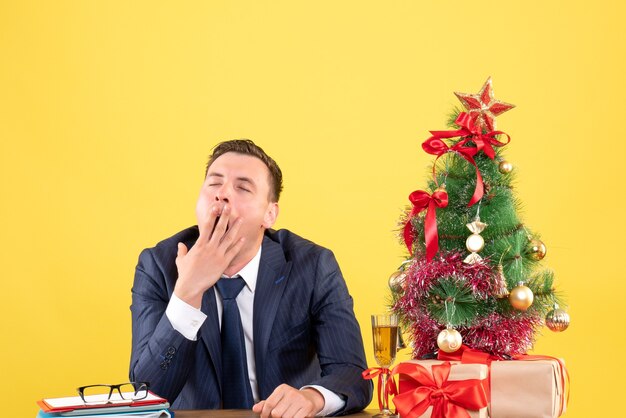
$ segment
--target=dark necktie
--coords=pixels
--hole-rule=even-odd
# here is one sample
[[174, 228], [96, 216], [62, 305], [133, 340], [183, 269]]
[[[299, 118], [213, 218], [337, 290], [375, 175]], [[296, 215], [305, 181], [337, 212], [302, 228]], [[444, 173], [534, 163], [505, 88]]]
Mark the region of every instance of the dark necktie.
[[245, 285], [244, 281], [239, 275], [232, 278], [221, 278], [216, 285], [222, 297], [223, 307], [221, 327], [222, 359], [222, 397], [223, 409], [250, 409], [254, 403], [247, 370], [247, 363], [243, 329], [239, 310], [235, 299]]

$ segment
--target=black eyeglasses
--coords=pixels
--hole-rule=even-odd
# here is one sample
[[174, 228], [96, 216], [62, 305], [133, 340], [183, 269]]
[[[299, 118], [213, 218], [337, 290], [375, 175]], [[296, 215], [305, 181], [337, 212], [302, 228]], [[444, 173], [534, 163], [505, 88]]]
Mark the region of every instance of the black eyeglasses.
[[129, 382], [125, 383], [112, 385], [105, 384], [89, 385], [77, 388], [79, 395], [85, 404], [92, 404], [122, 403], [133, 402], [138, 400], [145, 399], [148, 395], [148, 390], [149, 384], [146, 382]]

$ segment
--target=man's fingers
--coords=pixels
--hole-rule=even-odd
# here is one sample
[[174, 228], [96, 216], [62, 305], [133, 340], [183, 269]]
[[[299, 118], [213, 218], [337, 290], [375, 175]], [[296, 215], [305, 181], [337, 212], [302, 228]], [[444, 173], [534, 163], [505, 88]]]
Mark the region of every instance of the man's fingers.
[[245, 242], [245, 237], [241, 237], [232, 245], [226, 250], [225, 256], [230, 260], [229, 263], [241, 250]]
[[253, 413], [254, 412], [258, 414], [261, 413], [262, 410], [265, 403], [264, 399], [263, 401], [262, 399], [261, 401], [252, 406]]
[[203, 221], [198, 223], [199, 231], [199, 236], [198, 241], [202, 243], [209, 241], [211, 237], [216, 224], [216, 221], [222, 212], [223, 206], [221, 203], [217, 202], [211, 206], [206, 217]]
[[[294, 417], [299, 411], [303, 409], [304, 404], [299, 402], [295, 402], [293, 399], [289, 400], [283, 400], [279, 406], [279, 408], [275, 408], [274, 412], [275, 416], [282, 417]], [[284, 402], [286, 403], [284, 407], [280, 408]], [[305, 415], [306, 417], [306, 412]]]
[[253, 406], [252, 410], [263, 418], [290, 417], [299, 418], [312, 417], [316, 415], [316, 406], [314, 401], [310, 399], [308, 395], [300, 391], [285, 384], [276, 388], [272, 394], [265, 400], [260, 402]]
[[234, 221], [233, 221], [228, 229], [225, 233], [220, 243], [227, 252], [231, 246], [232, 247], [234, 241], [239, 238], [238, 236], [243, 220], [242, 218], [238, 218]]
[[221, 211], [221, 212], [210, 237], [209, 238], [209, 242], [219, 243], [223, 238], [226, 232], [230, 218], [231, 211], [230, 206], [226, 204]]
[[274, 410], [278, 405], [281, 400], [284, 396], [284, 389], [281, 384], [275, 389], [269, 397], [265, 401], [261, 413], [261, 418], [269, 418]]
[[188, 252], [188, 250], [186, 246], [181, 242], [179, 242], [177, 248], [177, 258], [184, 257]]
[[296, 418], [304, 418], [313, 417], [316, 415], [313, 412], [305, 408], [301, 408], [295, 413], [293, 417]]

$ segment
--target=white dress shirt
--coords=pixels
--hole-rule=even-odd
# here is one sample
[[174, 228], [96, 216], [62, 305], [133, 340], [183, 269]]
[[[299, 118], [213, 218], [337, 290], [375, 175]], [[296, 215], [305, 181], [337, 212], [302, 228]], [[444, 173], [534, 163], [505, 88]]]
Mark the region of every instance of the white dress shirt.
[[[240, 314], [244, 335], [248, 373], [252, 392], [255, 402], [259, 402], [259, 398], [256, 373], [253, 338], [253, 312], [254, 296], [258, 274], [262, 248], [261, 246], [254, 258], [236, 274], [242, 277], [246, 284], [236, 299]], [[181, 333], [185, 338], [195, 341], [199, 330], [208, 315], [183, 301], [173, 293], [166, 309], [166, 315], [175, 330]], [[323, 387], [316, 385], [309, 385], [302, 388], [310, 387], [320, 391], [326, 403], [317, 416], [326, 416], [340, 409], [345, 405], [345, 401], [335, 393]], [[222, 299], [216, 286], [215, 293], [217, 305], [218, 321], [221, 328], [222, 304]]]

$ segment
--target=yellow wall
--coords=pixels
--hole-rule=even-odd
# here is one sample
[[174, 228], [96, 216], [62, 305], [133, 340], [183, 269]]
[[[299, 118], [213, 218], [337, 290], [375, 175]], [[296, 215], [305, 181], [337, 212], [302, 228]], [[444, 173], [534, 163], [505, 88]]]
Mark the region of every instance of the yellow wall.
[[623, 216], [626, 149], [623, 130], [625, 87], [624, 5], [616, 1], [247, 1], [164, 2], [152, 1], [1, 1], [0, 7], [0, 259], [3, 296], [0, 300], [0, 391], [5, 399], [2, 416], [34, 417], [38, 398], [70, 394], [80, 384], [126, 380], [130, 346], [130, 289], [138, 252], [194, 222], [193, 208], [209, 150], [218, 140], [251, 137], [278, 160], [287, 178], [278, 227], [287, 227], [336, 251], [354, 299], [372, 365], [369, 314], [384, 309], [388, 277], [402, 260], [403, 250], [395, 238], [396, 221], [412, 190], [424, 187], [430, 158], [419, 147], [430, 129], [443, 129], [447, 113], [458, 103], [452, 91], [476, 92], [489, 75], [493, 76], [496, 96], [518, 107], [499, 118], [499, 126], [513, 137], [505, 153], [518, 172], [517, 194], [524, 203], [524, 220], [542, 235], [549, 249], [545, 264], [555, 270], [559, 288], [569, 297], [572, 325], [565, 334], [544, 333], [534, 351], [566, 358], [573, 383], [568, 417], [612, 416], [616, 398], [623, 398], [625, 293], [623, 269], [625, 230]]

